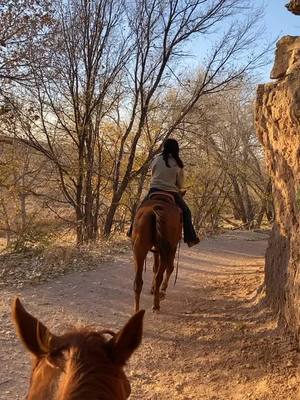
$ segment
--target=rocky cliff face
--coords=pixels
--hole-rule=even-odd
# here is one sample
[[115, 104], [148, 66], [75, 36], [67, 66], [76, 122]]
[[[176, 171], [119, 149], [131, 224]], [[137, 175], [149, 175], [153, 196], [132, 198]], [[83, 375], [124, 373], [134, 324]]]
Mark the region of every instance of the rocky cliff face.
[[271, 76], [276, 82], [258, 86], [257, 92], [256, 115], [256, 125], [259, 138], [264, 148], [267, 166], [272, 179], [275, 211], [275, 221], [266, 255], [266, 286], [267, 298], [279, 313], [290, 329], [296, 336], [300, 338], [300, 231], [299, 227], [300, 215], [300, 37], [287, 36], [278, 41], [274, 67]]
[[300, 15], [300, 0], [291, 0], [286, 6], [288, 10], [297, 15]]

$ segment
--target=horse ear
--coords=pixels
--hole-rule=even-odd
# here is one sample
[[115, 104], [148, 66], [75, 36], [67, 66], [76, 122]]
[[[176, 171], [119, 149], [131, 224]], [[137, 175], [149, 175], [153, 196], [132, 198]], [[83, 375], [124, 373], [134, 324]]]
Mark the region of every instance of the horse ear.
[[16, 325], [18, 335], [25, 346], [28, 350], [36, 356], [40, 357], [47, 354], [51, 351], [51, 343], [53, 342], [54, 336], [50, 332], [41, 322], [26, 311], [18, 297], [14, 301], [12, 309], [13, 313], [13, 318]]
[[110, 342], [112, 346], [113, 358], [115, 362], [119, 364], [124, 365], [126, 362], [141, 343], [143, 330], [143, 318], [146, 310], [141, 310], [131, 317], [122, 329], [116, 335]]

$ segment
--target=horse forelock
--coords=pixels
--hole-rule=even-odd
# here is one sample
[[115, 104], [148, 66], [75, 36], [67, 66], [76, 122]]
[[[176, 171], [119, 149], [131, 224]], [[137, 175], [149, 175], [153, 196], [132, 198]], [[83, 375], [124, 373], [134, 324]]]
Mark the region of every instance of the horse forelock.
[[[31, 379], [45, 379], [46, 369], [48, 374], [52, 373], [54, 379], [50, 379], [52, 388], [52, 397], [47, 400], [78, 400], [84, 398], [91, 400], [119, 398], [117, 397], [112, 397], [112, 391], [114, 391], [117, 385], [124, 385], [124, 391], [128, 390], [129, 383], [121, 368], [113, 364], [109, 351], [108, 341], [103, 334], [108, 334], [113, 335], [112, 331], [90, 332], [83, 330], [64, 335], [62, 339], [60, 348], [56, 349], [52, 355], [39, 361], [36, 366]], [[127, 397], [119, 397], [122, 399]]]

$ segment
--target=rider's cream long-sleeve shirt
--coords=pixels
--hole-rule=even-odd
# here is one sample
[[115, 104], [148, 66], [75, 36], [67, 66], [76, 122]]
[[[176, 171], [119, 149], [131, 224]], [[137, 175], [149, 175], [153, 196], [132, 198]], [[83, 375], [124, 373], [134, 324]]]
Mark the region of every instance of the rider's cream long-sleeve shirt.
[[178, 166], [175, 160], [172, 156], [169, 156], [168, 162], [171, 167], [167, 167], [164, 160], [162, 155], [158, 155], [153, 161], [151, 165], [152, 175], [150, 187], [159, 189], [163, 191], [178, 192], [182, 189], [184, 180], [184, 176], [183, 169]]

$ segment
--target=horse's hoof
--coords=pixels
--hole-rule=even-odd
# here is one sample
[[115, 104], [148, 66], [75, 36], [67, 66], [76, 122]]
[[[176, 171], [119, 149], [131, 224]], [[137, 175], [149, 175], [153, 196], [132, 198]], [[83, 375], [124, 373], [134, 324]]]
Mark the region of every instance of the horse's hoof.
[[160, 308], [158, 307], [153, 306], [152, 309], [153, 313], [158, 313], [160, 310]]
[[166, 297], [166, 292], [165, 291], [161, 291], [160, 294], [160, 300], [164, 300]]

